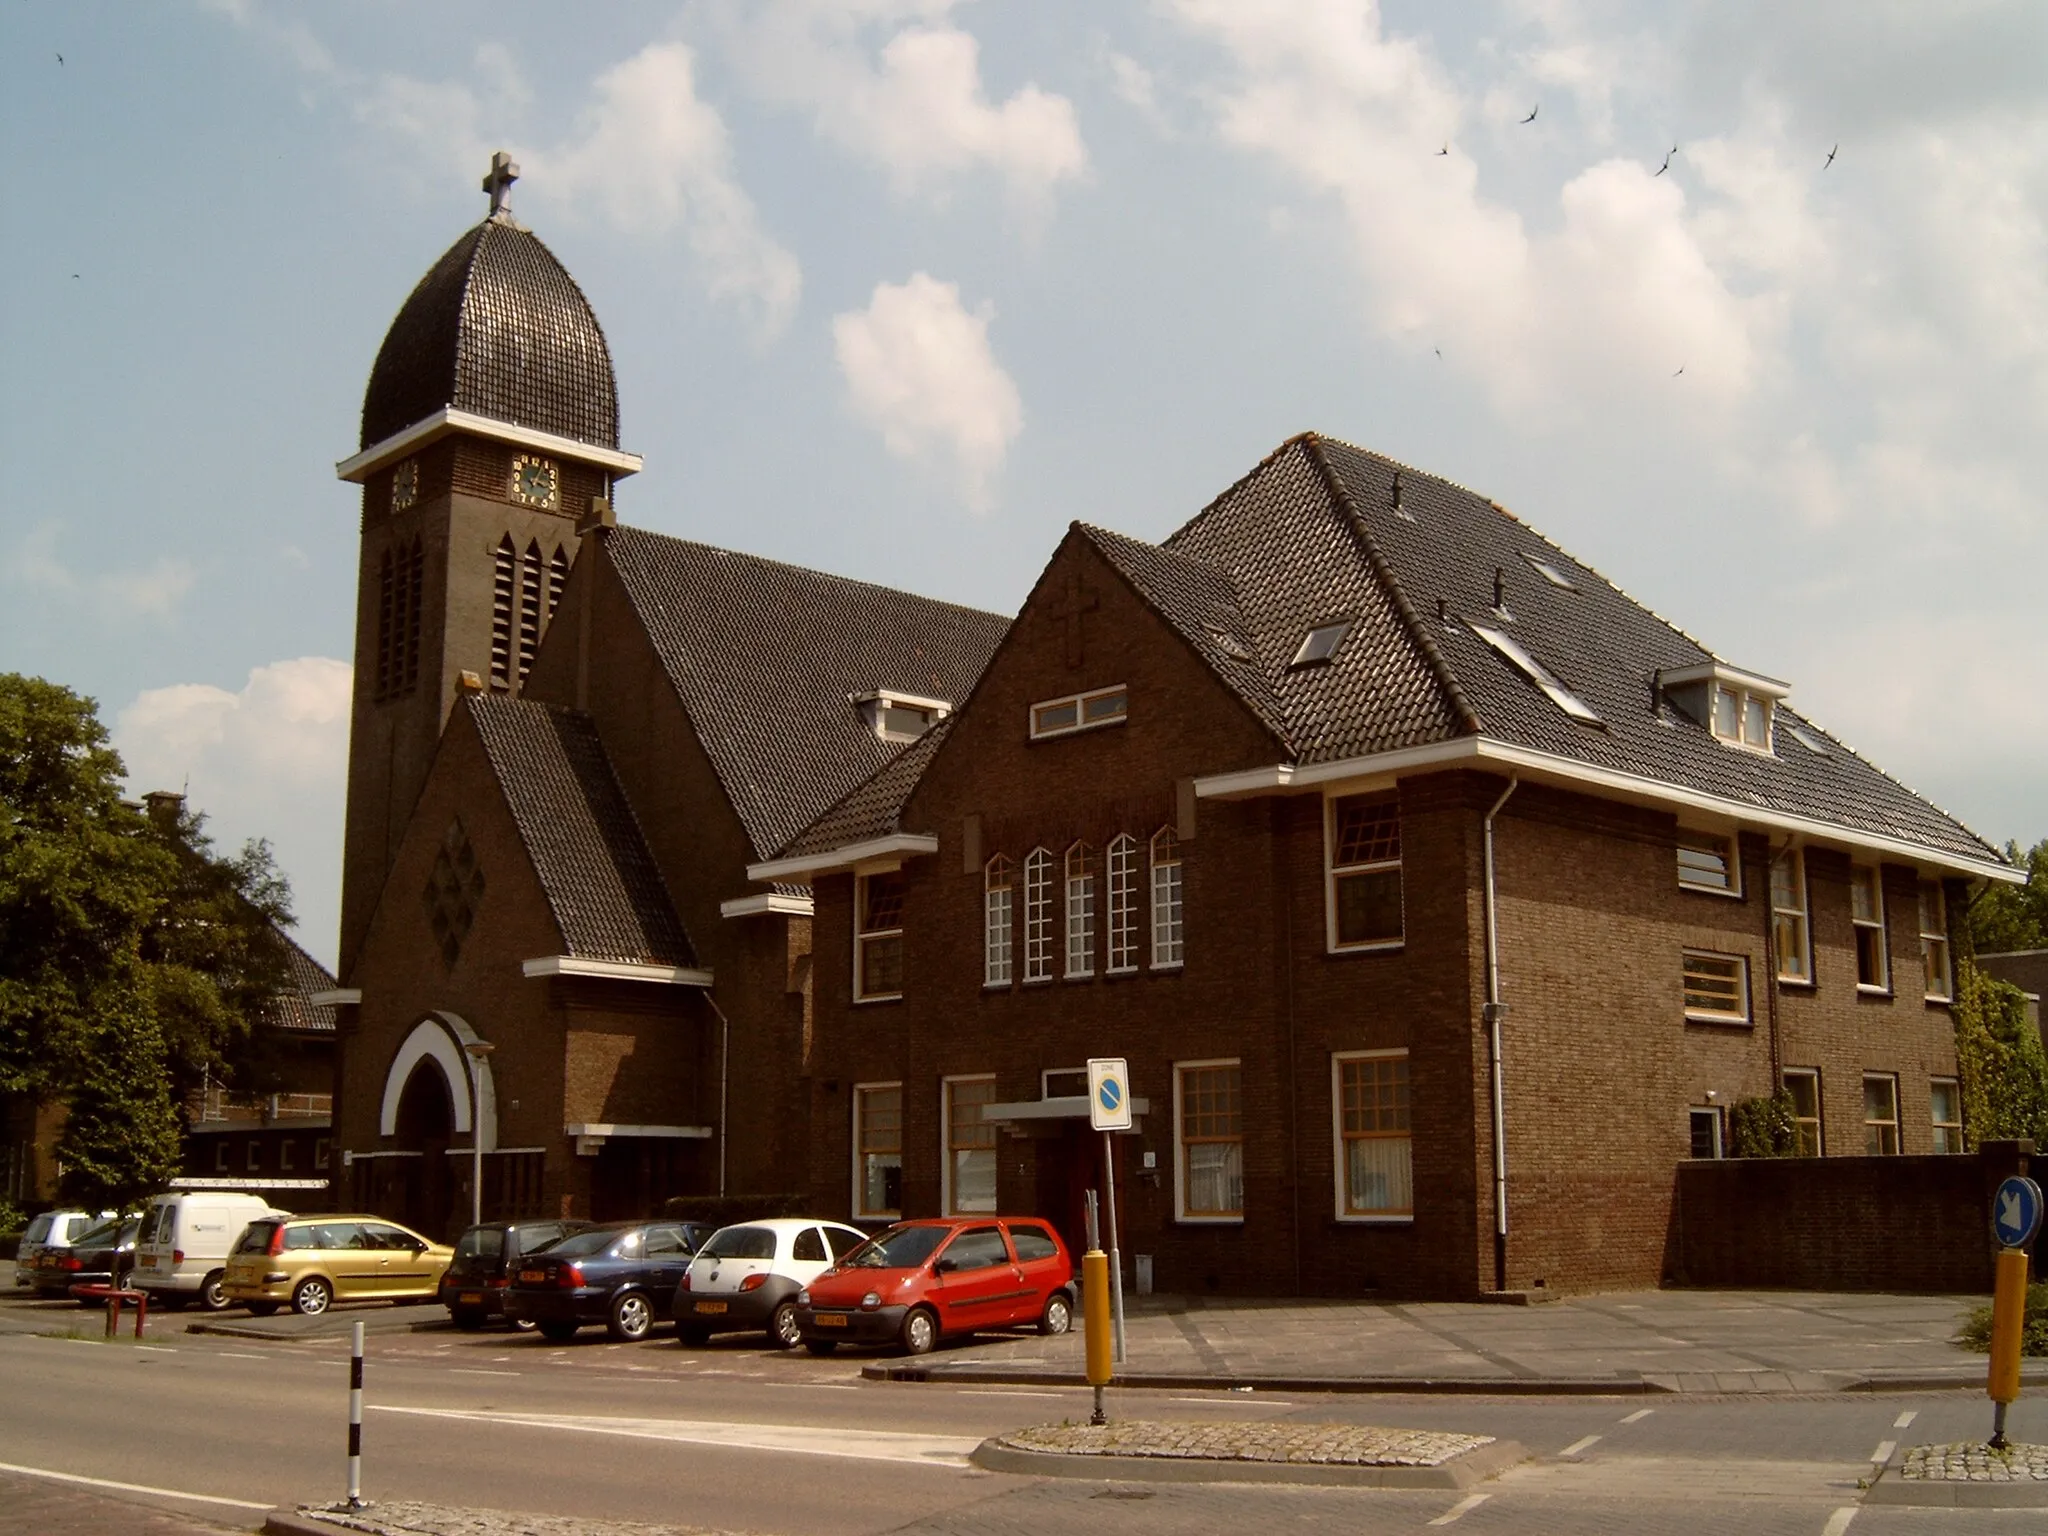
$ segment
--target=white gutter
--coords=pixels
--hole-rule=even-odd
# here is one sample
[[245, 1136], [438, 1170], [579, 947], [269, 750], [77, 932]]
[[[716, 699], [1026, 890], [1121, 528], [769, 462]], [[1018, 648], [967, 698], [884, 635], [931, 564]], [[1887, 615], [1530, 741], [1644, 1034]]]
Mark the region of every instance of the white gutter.
[[559, 976], [616, 980], [709, 988], [714, 983], [710, 970], [667, 966], [640, 962], [599, 960], [559, 955], [529, 959], [522, 962], [522, 974], [528, 978]]
[[335, 464], [338, 479], [359, 483], [389, 463], [458, 430], [603, 467], [619, 477], [635, 474], [644, 466], [641, 456], [449, 407], [444, 408]]
[[748, 878], [758, 881], [778, 881], [847, 869], [871, 860], [927, 855], [938, 852], [938, 838], [925, 834], [896, 833], [814, 854], [760, 862], [747, 866]]
[[1493, 1149], [1495, 1240], [1495, 1290], [1506, 1291], [1507, 1243], [1509, 1230], [1506, 1181], [1503, 1044], [1501, 1022], [1506, 1009], [1501, 997], [1499, 961], [1498, 910], [1495, 874], [1494, 837], [1495, 818], [1519, 786], [1519, 777], [1514, 776], [1485, 816], [1483, 824], [1483, 895], [1486, 972], [1486, 997], [1482, 1015], [1488, 1030], [1490, 1061], [1491, 1130]]
[[808, 896], [794, 896], [776, 892], [771, 892], [722, 901], [720, 908], [722, 917], [730, 919], [772, 914], [810, 917], [814, 915], [814, 900]]
[[362, 991], [358, 988], [335, 988], [306, 994], [309, 1006], [322, 1007], [358, 1005], [362, 1002]]

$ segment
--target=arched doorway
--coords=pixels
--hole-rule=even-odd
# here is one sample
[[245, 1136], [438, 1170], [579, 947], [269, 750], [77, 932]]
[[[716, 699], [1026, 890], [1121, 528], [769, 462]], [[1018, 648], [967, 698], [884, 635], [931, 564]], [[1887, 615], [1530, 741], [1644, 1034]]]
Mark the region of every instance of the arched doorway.
[[[356, 1155], [355, 1201], [364, 1211], [395, 1219], [437, 1240], [454, 1241], [470, 1218], [469, 1160], [450, 1151], [469, 1152], [473, 1130], [486, 1155], [496, 1146], [495, 1090], [488, 1058], [472, 1065], [465, 1048], [480, 1041], [476, 1032], [456, 1014], [436, 1013], [421, 1020], [402, 1041], [387, 1069], [379, 1117], [380, 1146], [367, 1156]], [[472, 1096], [472, 1071], [478, 1091]]]
[[401, 1090], [396, 1121], [396, 1149], [420, 1155], [393, 1160], [404, 1170], [398, 1209], [383, 1213], [427, 1235], [452, 1241], [465, 1223], [463, 1215], [452, 1208], [449, 1150], [454, 1140], [455, 1107], [449, 1083], [439, 1062], [430, 1058], [417, 1062]]

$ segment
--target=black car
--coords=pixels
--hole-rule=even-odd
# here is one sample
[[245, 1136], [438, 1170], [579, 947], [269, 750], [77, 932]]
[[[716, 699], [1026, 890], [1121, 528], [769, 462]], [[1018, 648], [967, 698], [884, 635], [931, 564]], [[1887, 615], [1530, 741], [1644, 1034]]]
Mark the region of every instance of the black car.
[[566, 1343], [584, 1325], [603, 1324], [616, 1340], [633, 1341], [647, 1337], [657, 1322], [667, 1318], [678, 1282], [686, 1271], [697, 1243], [710, 1234], [706, 1229], [674, 1220], [595, 1228], [566, 1237], [513, 1270], [504, 1301], [505, 1315], [516, 1321], [532, 1321], [549, 1340]]
[[[140, 1217], [108, 1219], [81, 1234], [70, 1247], [47, 1249], [37, 1258], [35, 1277], [36, 1294], [47, 1297], [69, 1296], [72, 1286], [124, 1284], [132, 1268]], [[91, 1307], [103, 1305], [99, 1298], [81, 1297], [81, 1304]]]
[[504, 1296], [512, 1276], [524, 1261], [568, 1236], [591, 1229], [589, 1221], [560, 1219], [530, 1219], [492, 1222], [470, 1227], [455, 1244], [455, 1255], [439, 1285], [438, 1298], [457, 1327], [468, 1330], [481, 1328], [492, 1318], [505, 1316]]

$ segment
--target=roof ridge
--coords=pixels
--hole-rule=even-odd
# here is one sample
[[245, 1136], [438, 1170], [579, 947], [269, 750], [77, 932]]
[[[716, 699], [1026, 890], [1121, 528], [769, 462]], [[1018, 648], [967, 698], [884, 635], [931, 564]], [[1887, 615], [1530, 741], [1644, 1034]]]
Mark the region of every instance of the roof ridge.
[[1314, 441], [1318, 435], [1312, 431], [1303, 431], [1290, 436], [1265, 455], [1262, 459], [1207, 502], [1193, 515], [1166, 537], [1157, 547], [1168, 548], [1173, 540], [1192, 529], [1220, 507], [1234, 497], [1249, 483], [1266, 471], [1291, 448]]
[[1414, 642], [1422, 653], [1441, 691], [1458, 717], [1465, 734], [1483, 734], [1483, 726], [1476, 711], [1434, 639], [1427, 630], [1371, 533], [1366, 521], [1324, 453], [1320, 437], [1306, 433], [1305, 451], [1344, 517], [1351, 535], [1360, 545], [1370, 565]]

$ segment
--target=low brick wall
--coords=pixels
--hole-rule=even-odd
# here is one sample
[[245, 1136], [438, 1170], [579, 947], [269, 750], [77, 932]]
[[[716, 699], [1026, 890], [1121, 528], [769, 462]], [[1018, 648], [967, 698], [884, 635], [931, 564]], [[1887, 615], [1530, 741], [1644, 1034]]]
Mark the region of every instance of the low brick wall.
[[2020, 1143], [1994, 1142], [1970, 1156], [1702, 1160], [1678, 1165], [1666, 1270], [1672, 1283], [1697, 1286], [1963, 1293], [1989, 1293], [1995, 1247], [1990, 1230], [1992, 1195], [2002, 1178], [2023, 1170]]

